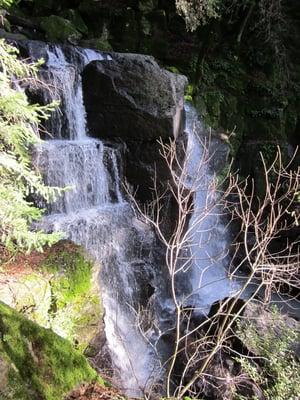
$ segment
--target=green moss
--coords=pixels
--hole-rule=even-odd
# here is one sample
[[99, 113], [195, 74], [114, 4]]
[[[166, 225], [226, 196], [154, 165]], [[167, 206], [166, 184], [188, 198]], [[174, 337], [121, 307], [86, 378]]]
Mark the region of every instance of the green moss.
[[97, 288], [93, 283], [93, 265], [86, 257], [81, 248], [73, 245], [68, 247], [67, 243], [64, 247], [57, 251], [53, 251], [41, 265], [40, 270], [52, 275], [49, 280], [51, 288], [51, 304], [48, 311], [48, 315], [50, 326], [54, 331], [67, 338], [77, 344], [79, 349], [83, 351], [97, 333], [100, 324], [102, 313], [100, 298]]
[[101, 51], [112, 51], [113, 49], [111, 45], [107, 39], [101, 38], [93, 38], [91, 39], [83, 40], [79, 43], [83, 47], [92, 48]]
[[6, 369], [5, 378], [5, 385], [0, 386], [0, 398], [4, 400], [12, 399], [25, 400], [61, 400], [65, 394], [81, 383], [99, 380], [96, 373], [89, 365], [87, 361], [79, 352], [75, 351], [69, 342], [55, 334], [50, 330], [45, 329], [28, 320], [9, 307], [0, 302], [0, 360]]
[[174, 66], [165, 66], [164, 68], [169, 71], [176, 74], [180, 74], [180, 71]]
[[[46, 328], [51, 328], [54, 332], [76, 344], [82, 352], [97, 334], [100, 327], [103, 313], [100, 298], [100, 289], [94, 276], [96, 272], [92, 264], [85, 254], [81, 247], [66, 241], [61, 241], [50, 249], [42, 260], [35, 267], [31, 274], [23, 274], [12, 279], [6, 284], [0, 284], [0, 297], [3, 302], [25, 315], [34, 322]], [[32, 260], [29, 255], [28, 264]]]
[[81, 251], [79, 249], [68, 252], [64, 251], [50, 255], [41, 266], [41, 269], [54, 274], [51, 285], [53, 295], [56, 299], [59, 306], [63, 306], [69, 302], [74, 300], [87, 292], [91, 289], [92, 269], [92, 265], [90, 261], [87, 261]]
[[195, 100], [195, 104], [200, 111], [203, 117], [206, 124], [212, 128], [217, 129], [219, 125], [221, 114], [221, 104], [224, 98], [223, 94], [218, 91], [209, 91], [197, 96]]
[[77, 30], [83, 34], [87, 34], [88, 32], [88, 28], [82, 18], [78, 10], [70, 9], [66, 10], [65, 10], [61, 13], [61, 17], [62, 17], [70, 21]]
[[41, 28], [45, 31], [47, 40], [52, 41], [60, 41], [77, 40], [81, 38], [81, 34], [74, 26], [70, 21], [59, 16], [51, 15], [52, 16], [42, 18], [41, 23]]
[[99, 298], [99, 294], [95, 295], [91, 295], [83, 297], [79, 302], [75, 303], [73, 309], [74, 311], [72, 321], [73, 326], [72, 329], [73, 333], [72, 337], [77, 346], [80, 351], [84, 352], [87, 347], [91, 341], [97, 334], [99, 330], [102, 316], [103, 312]]

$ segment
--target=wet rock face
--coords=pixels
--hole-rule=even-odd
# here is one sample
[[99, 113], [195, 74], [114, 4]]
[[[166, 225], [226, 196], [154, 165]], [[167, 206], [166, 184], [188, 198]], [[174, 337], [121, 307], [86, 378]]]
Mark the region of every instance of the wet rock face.
[[183, 124], [183, 95], [187, 81], [186, 77], [168, 72], [160, 68], [152, 57], [133, 54], [122, 54], [114, 53], [111, 60], [90, 63], [83, 71], [83, 82], [84, 100], [86, 107], [89, 132], [93, 137], [107, 138], [138, 139], [149, 141], [159, 137], [166, 138], [172, 136], [177, 137], [182, 130]]

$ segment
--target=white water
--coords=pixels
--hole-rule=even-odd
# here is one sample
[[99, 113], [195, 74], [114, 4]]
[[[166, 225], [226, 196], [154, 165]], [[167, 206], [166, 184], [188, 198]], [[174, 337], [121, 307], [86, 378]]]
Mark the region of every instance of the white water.
[[101, 53], [91, 49], [83, 49], [81, 53], [83, 56], [85, 65], [86, 65], [92, 61], [97, 60], [99, 61], [104, 60], [108, 60], [108, 61], [112, 60], [112, 57], [109, 55], [105, 54], [105, 55]]
[[[49, 79], [56, 88], [53, 98], [61, 99], [61, 114], [55, 113], [52, 119], [52, 132], [57, 140], [46, 141], [36, 150], [35, 163], [42, 172], [45, 180], [50, 185], [71, 188], [49, 208], [50, 213], [42, 223], [46, 231], [61, 231], [65, 233], [65, 237], [85, 247], [101, 267], [101, 294], [105, 311], [105, 329], [108, 345], [115, 370], [115, 379], [129, 396], [141, 396], [144, 389], [148, 390], [152, 380], [162, 373], [159, 366], [158, 358], [146, 338], [141, 335], [136, 326], [136, 314], [139, 310], [140, 302], [144, 295], [141, 281], [149, 279], [146, 274], [151, 270], [159, 280], [161, 266], [154, 263], [151, 255], [155, 240], [149, 228], [144, 224], [136, 220], [130, 206], [123, 198], [121, 187], [121, 176], [118, 164], [118, 151], [104, 145], [101, 141], [87, 137], [86, 119], [80, 73], [85, 65], [92, 60], [108, 60], [112, 58], [92, 50], [74, 49], [74, 53], [65, 55], [64, 51], [59, 46], [50, 46], [48, 50], [48, 59]], [[212, 208], [211, 212], [193, 233], [192, 253], [193, 263], [185, 278], [192, 290], [185, 300], [192, 303], [202, 313], [206, 313], [213, 301], [228, 296], [235, 286], [227, 279], [225, 254], [227, 248], [226, 231], [218, 216], [218, 210]], [[196, 123], [197, 133], [202, 134], [203, 128], [194, 110], [187, 108], [188, 150], [192, 155], [189, 168], [191, 177], [195, 174], [204, 150], [193, 129]], [[160, 312], [157, 329], [149, 328], [148, 339], [153, 340], [159, 338], [164, 325], [170, 327], [173, 317], [173, 306], [161, 282], [155, 286], [157, 302]], [[202, 171], [203, 182], [195, 195], [196, 210], [189, 224], [193, 224], [208, 204], [207, 199], [215, 201], [213, 192], [209, 186], [213, 175], [208, 164]], [[69, 140], [60, 140], [66, 136]]]
[[[42, 226], [48, 232], [57, 231], [64, 232], [66, 238], [85, 247], [101, 267], [101, 293], [105, 314], [105, 331], [115, 370], [115, 379], [122, 389], [132, 396], [140, 396], [147, 386], [149, 379], [157, 365], [157, 360], [151, 348], [135, 327], [137, 309], [139, 301], [136, 289], [139, 285], [137, 276], [141, 273], [138, 268], [146, 263], [141, 257], [146, 248], [152, 246], [153, 236], [145, 225], [137, 222], [129, 205], [123, 199], [118, 161], [117, 150], [103, 145], [102, 141], [86, 137], [86, 116], [83, 101], [80, 72], [87, 63], [93, 60], [112, 60], [109, 56], [87, 49], [74, 49], [74, 54], [65, 55], [61, 47], [53, 46], [47, 48], [48, 56], [47, 66], [49, 71], [47, 80], [55, 89], [52, 98], [61, 100], [61, 114], [54, 113], [51, 123], [51, 130], [56, 140], [50, 140], [45, 142], [35, 150], [35, 165], [40, 169], [47, 184], [62, 187], [71, 187], [56, 202], [49, 207], [49, 215], [45, 217]], [[69, 140], [61, 140], [67, 136]]]
[[[55, 140], [46, 142], [36, 150], [36, 163], [44, 172], [44, 179], [46, 183], [54, 186], [63, 187], [67, 186], [71, 188], [64, 193], [51, 207], [51, 213], [68, 213], [78, 210], [92, 208], [110, 201], [107, 172], [103, 161], [104, 151], [103, 145], [99, 140], [87, 139], [78, 141]], [[115, 164], [115, 172], [118, 168]]]
[[[228, 254], [229, 244], [229, 235], [222, 218], [222, 210], [218, 204], [218, 197], [214, 184], [214, 167], [212, 163], [218, 156], [218, 144], [214, 139], [210, 139], [205, 133], [205, 129], [196, 112], [191, 106], [186, 106], [186, 131], [188, 135], [188, 144], [187, 149], [190, 180], [190, 185], [195, 188], [194, 201], [194, 211], [189, 223], [191, 246], [190, 245], [191, 269], [190, 280], [192, 289], [185, 301], [192, 302], [198, 313], [207, 314], [212, 304], [216, 301], [234, 295], [240, 287], [237, 281], [228, 279], [228, 266], [230, 262]], [[208, 147], [208, 151], [203, 149]]]
[[[74, 65], [68, 63], [62, 49], [58, 46], [50, 45], [47, 49], [48, 60], [47, 63], [51, 76], [51, 83], [50, 90], [52, 93], [52, 99], [60, 101], [60, 114], [56, 113], [56, 123], [54, 127], [55, 131], [55, 137], [62, 138], [67, 136], [66, 133], [69, 134], [70, 139], [81, 139], [86, 136], [85, 111], [83, 100], [81, 77]], [[67, 124], [66, 126], [58, 115], [67, 119]], [[68, 132], [62, 132], [65, 128]]]

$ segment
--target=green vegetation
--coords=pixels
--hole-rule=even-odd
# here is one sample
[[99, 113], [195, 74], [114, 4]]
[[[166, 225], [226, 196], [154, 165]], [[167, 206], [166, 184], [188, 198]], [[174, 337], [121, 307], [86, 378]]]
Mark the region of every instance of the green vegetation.
[[35, 206], [28, 199], [33, 196], [39, 196], [51, 202], [62, 190], [45, 186], [39, 173], [32, 168], [30, 155], [31, 147], [39, 142], [37, 134], [38, 124], [50, 114], [54, 105], [41, 106], [37, 105], [30, 105], [22, 86], [27, 80], [35, 81], [37, 72], [38, 64], [29, 64], [17, 58], [18, 54], [17, 49], [0, 40], [0, 155], [0, 241], [10, 250], [28, 250], [37, 249], [41, 251], [44, 245], [52, 245], [60, 238], [60, 234], [47, 234], [41, 231], [33, 231], [29, 228], [33, 222], [41, 219], [43, 212]]
[[65, 394], [81, 383], [96, 381], [100, 381], [96, 373], [88, 364], [85, 358], [79, 353], [73, 349], [69, 342], [56, 335], [50, 330], [42, 328], [28, 320], [4, 304], [0, 302], [0, 396], [1, 400], [17, 399], [22, 400], [61, 400]]
[[198, 27], [198, 26], [206, 24], [211, 19], [219, 17], [218, 8], [219, 4], [219, 0], [176, 0], [176, 6], [179, 14], [183, 16], [188, 30], [195, 31]]
[[[250, 358], [243, 357], [238, 359], [243, 371], [252, 380], [254, 384], [261, 388], [264, 397], [268, 400], [296, 400], [300, 392], [300, 364], [295, 355], [296, 349], [299, 343], [300, 336], [300, 332], [288, 326], [286, 322], [277, 310], [273, 311], [271, 320], [265, 322], [265, 330], [258, 330], [256, 324], [250, 321], [245, 322], [240, 329], [239, 336], [242, 340], [256, 357]], [[237, 396], [236, 399], [241, 400], [246, 400], [245, 396]]]
[[15, 1], [13, 0], [0, 0], [0, 7], [10, 7]]
[[51, 303], [48, 311], [51, 328], [70, 340], [77, 343], [80, 350], [84, 351], [90, 341], [96, 335], [99, 328], [102, 313], [100, 301], [100, 296], [97, 289], [97, 285], [93, 281], [93, 265], [86, 257], [81, 248], [74, 245], [72, 247], [67, 245], [56, 251], [52, 251], [39, 268], [40, 272], [50, 274], [49, 282], [51, 289]]
[[57, 306], [64, 305], [83, 295], [91, 289], [92, 269], [92, 263], [87, 260], [79, 249], [73, 249], [70, 251], [66, 251], [66, 250], [50, 255], [41, 266], [41, 269], [51, 273], [57, 275], [56, 279], [53, 281], [52, 288], [53, 294], [56, 298]]
[[193, 85], [189, 84], [186, 89], [185, 96], [185, 101], [193, 102], [191, 101], [193, 101], [193, 97], [194, 87]]
[[52, 15], [48, 17], [42, 18], [41, 24], [41, 28], [46, 32], [46, 36], [47, 40], [56, 42], [57, 41], [68, 41], [66, 40], [72, 41], [80, 39], [82, 35], [81, 34], [70, 21], [59, 16]]
[[[24, 265], [21, 272], [4, 283], [0, 282], [0, 299], [27, 317], [32, 321], [46, 328], [50, 328], [56, 333], [73, 343], [83, 352], [97, 334], [100, 326], [103, 313], [101, 306], [100, 295], [97, 280], [93, 278], [93, 266], [81, 247], [65, 241], [61, 241], [53, 246], [42, 255], [32, 254], [26, 257], [22, 255], [16, 258], [15, 264], [19, 263], [19, 257]], [[28, 266], [30, 273], [25, 273]]]

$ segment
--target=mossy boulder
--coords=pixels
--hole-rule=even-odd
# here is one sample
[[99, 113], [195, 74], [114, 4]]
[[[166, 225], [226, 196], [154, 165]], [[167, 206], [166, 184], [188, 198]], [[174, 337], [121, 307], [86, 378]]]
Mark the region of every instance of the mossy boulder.
[[89, 383], [95, 381], [101, 381], [97, 374], [89, 365], [87, 361], [80, 353], [76, 351], [68, 341], [55, 334], [51, 330], [43, 328], [30, 321], [0, 301], [0, 400], [60, 400], [70, 391], [82, 383]]
[[46, 328], [51, 328], [54, 332], [76, 344], [83, 351], [97, 334], [100, 327], [103, 313], [100, 300], [100, 290], [97, 283], [97, 269], [87, 257], [81, 248], [69, 242], [63, 241], [54, 246], [42, 256], [32, 255], [15, 260], [18, 265], [25, 264], [22, 271], [16, 274], [9, 274], [9, 270], [5, 272], [2, 280], [0, 274], [0, 297], [3, 302], [25, 315], [33, 321]]
[[32, 320], [45, 327], [49, 327], [49, 318], [48, 311], [51, 304], [51, 287], [49, 283], [49, 278], [35, 273], [29, 273], [31, 274], [26, 274], [19, 277], [14, 276], [6, 278], [5, 284], [0, 283], [0, 297], [3, 302], [12, 307], [21, 313], [28, 316]]
[[62, 17], [71, 22], [76, 29], [81, 33], [83, 34], [87, 34], [88, 32], [88, 28], [77, 9], [68, 9], [66, 10], [65, 10], [61, 13], [61, 17]]
[[63, 42], [68, 41], [75, 42], [80, 39], [82, 35], [69, 20], [56, 15], [50, 15], [52, 16], [42, 18], [40, 24], [41, 28], [45, 31], [46, 37], [47, 40], [57, 42]]

